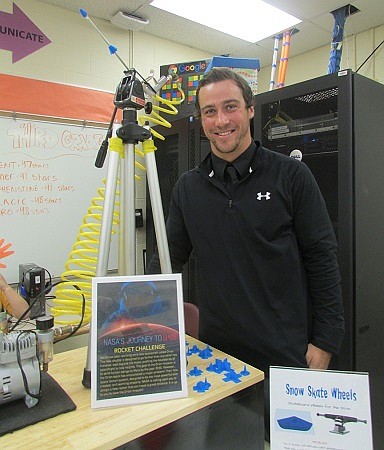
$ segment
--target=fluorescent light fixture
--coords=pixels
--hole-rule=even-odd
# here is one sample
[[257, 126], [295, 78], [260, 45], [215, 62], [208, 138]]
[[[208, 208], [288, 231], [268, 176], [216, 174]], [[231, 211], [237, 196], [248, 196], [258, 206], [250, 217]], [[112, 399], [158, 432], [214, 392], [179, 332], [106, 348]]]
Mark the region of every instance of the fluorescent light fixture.
[[[241, 39], [254, 43], [288, 29], [301, 22], [301, 20], [276, 8], [260, 0], [237, 0], [233, 1], [215, 0], [194, 0], [190, 2], [170, 0], [153, 0], [150, 5], [206, 26]], [[172, 28], [172, 22], [168, 24]]]

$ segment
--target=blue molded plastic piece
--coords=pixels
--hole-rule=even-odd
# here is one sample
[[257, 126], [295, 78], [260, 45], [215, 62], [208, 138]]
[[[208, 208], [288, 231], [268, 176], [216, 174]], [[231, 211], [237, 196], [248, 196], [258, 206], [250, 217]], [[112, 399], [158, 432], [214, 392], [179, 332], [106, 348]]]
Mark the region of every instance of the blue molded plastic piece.
[[205, 369], [210, 372], [214, 372], [216, 371], [216, 367], [215, 364], [211, 363], [210, 363], [208, 367]]
[[211, 358], [213, 353], [212, 349], [208, 346], [207, 347], [199, 352], [199, 357], [203, 359], [207, 359]]
[[231, 370], [231, 365], [227, 359], [222, 360], [218, 359], [216, 359], [215, 364], [215, 372], [220, 374], [220, 373]]
[[197, 346], [196, 344], [189, 350], [191, 353], [192, 354], [196, 354], [200, 352], [200, 350]]
[[312, 427], [312, 423], [300, 418], [295, 416], [279, 419], [277, 421], [280, 427], [284, 429], [294, 430], [299, 431], [307, 431]]
[[211, 386], [211, 384], [205, 378], [205, 381], [200, 381], [193, 387], [193, 391], [194, 390], [200, 393], [203, 393], [208, 390]]
[[109, 48], [108, 46], [111, 55], [115, 54], [117, 51], [117, 47], [113, 46], [114, 45], [109, 45]]
[[223, 379], [224, 382], [227, 382], [232, 381], [236, 383], [240, 383], [241, 381], [241, 375], [236, 373], [234, 370], [230, 370], [230, 371], [226, 373], [224, 378]]
[[243, 369], [240, 373], [241, 376], [246, 376], [250, 375], [250, 373], [247, 369], [245, 365]]
[[200, 369], [199, 369], [195, 366], [194, 368], [189, 371], [189, 375], [194, 376], [198, 376], [202, 374], [204, 372]]

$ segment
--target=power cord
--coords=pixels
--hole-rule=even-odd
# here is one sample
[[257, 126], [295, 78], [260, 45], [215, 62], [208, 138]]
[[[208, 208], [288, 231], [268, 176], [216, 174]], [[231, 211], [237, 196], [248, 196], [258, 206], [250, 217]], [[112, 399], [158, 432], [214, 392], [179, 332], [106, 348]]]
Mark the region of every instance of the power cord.
[[[19, 282], [17, 292], [25, 299], [27, 299], [28, 295], [27, 291], [24, 285], [24, 282], [30, 272], [31, 272], [37, 268], [43, 269], [46, 274], [48, 274], [49, 280], [49, 281], [45, 283], [44, 288], [44, 293], [47, 294], [51, 291], [52, 287], [52, 276], [48, 269], [44, 268], [40, 268], [39, 266], [34, 266], [25, 272], [23, 275], [21, 282]], [[35, 301], [32, 303], [35, 304]], [[37, 296], [40, 297], [40, 295]]]
[[[39, 294], [35, 297], [29, 306], [19, 318], [11, 327], [9, 331], [13, 331], [23, 320], [31, 310], [36, 302], [40, 299], [40, 297], [44, 295], [53, 288], [58, 285], [64, 282], [64, 280], [60, 280], [50, 284]], [[84, 294], [80, 294], [82, 295], [82, 303], [81, 318], [79, 324], [75, 326], [71, 332], [66, 336], [62, 339], [59, 340], [61, 341], [65, 340], [74, 335], [81, 327], [84, 321], [85, 313], [86, 302]], [[81, 290], [77, 285], [73, 284], [73, 285], [77, 290]], [[53, 343], [58, 342], [57, 340]]]
[[357, 74], [359, 71], [363, 66], [371, 57], [379, 48], [384, 42], [384, 39], [371, 53], [358, 68], [356, 71]]
[[10, 329], [9, 331], [13, 331], [27, 315], [31, 310], [37, 301], [44, 295], [51, 290], [51, 289], [59, 284], [63, 283], [63, 280], [58, 281], [58, 282], [51, 284], [38, 294], [33, 300], [29, 306], [24, 312]]
[[[17, 361], [22, 377], [25, 391], [29, 396], [33, 398], [38, 399], [41, 397], [41, 372], [39, 369], [39, 377], [40, 375], [39, 384], [39, 390], [38, 394], [31, 393], [29, 387], [27, 378], [23, 368], [21, 359], [20, 350], [19, 340], [22, 335], [25, 334], [37, 334], [33, 331], [30, 330], [26, 331], [21, 331], [18, 335], [16, 339], [16, 353]], [[37, 360], [38, 358], [38, 347], [36, 344], [36, 354]], [[36, 339], [36, 343], [37, 343], [37, 337]]]

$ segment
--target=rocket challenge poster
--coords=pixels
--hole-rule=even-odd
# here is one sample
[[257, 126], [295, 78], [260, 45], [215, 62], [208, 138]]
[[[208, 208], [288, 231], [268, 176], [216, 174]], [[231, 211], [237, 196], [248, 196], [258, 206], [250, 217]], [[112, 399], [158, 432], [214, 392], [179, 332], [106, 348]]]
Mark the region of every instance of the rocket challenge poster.
[[149, 402], [187, 396], [185, 340], [181, 274], [166, 275], [101, 277], [95, 277], [92, 281], [92, 333], [91, 356], [92, 360], [91, 395], [93, 408]]

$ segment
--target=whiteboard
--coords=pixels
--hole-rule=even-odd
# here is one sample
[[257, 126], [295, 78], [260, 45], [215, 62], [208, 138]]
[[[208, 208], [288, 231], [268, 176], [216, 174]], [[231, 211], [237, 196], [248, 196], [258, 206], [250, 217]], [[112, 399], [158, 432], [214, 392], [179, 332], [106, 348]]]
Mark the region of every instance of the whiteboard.
[[[107, 169], [107, 159], [102, 169], [96, 168], [94, 164], [101, 143], [105, 138], [106, 130], [100, 127], [22, 119], [10, 117], [0, 117], [0, 240], [4, 239], [3, 246], [11, 244], [10, 249], [15, 253], [0, 259], [7, 267], [0, 270], [10, 284], [19, 282], [19, 264], [33, 263], [49, 271], [52, 277], [60, 277], [72, 247], [76, 241], [79, 228], [94, 198], [103, 184]], [[112, 243], [109, 260], [109, 268], [117, 269], [117, 245]]]

